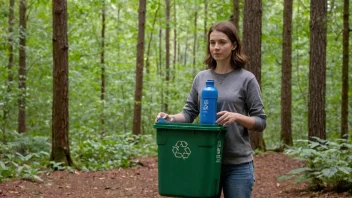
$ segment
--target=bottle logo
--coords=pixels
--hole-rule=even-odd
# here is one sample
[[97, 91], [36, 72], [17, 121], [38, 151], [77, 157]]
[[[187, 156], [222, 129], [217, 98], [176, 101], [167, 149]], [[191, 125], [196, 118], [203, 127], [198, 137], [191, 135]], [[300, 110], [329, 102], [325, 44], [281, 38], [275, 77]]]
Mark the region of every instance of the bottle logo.
[[209, 105], [208, 107], [209, 101], [208, 100], [204, 100], [203, 105], [204, 103], [203, 108], [203, 110], [209, 110]]

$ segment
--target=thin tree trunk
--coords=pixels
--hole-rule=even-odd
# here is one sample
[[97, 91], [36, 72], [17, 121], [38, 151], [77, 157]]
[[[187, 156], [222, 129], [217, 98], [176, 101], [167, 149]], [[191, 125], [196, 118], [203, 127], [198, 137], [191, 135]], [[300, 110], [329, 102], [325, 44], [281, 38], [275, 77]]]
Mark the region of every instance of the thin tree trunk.
[[[166, 23], [165, 42], [166, 54], [165, 77], [165, 81], [166, 85], [169, 84], [170, 78], [170, 0], [166, 0]], [[168, 86], [165, 86], [165, 91], [164, 89], [165, 94], [164, 107], [164, 111], [167, 112], [168, 112], [168, 99], [169, 93]]]
[[13, 76], [13, 71], [12, 71], [14, 63], [14, 56], [13, 41], [13, 37], [14, 17], [14, 8], [15, 2], [14, 0], [10, 0], [9, 3], [9, 8], [8, 29], [9, 34], [8, 41], [8, 45], [9, 57], [7, 69], [7, 95], [5, 96], [5, 100], [3, 116], [3, 130], [2, 128], [3, 136], [3, 143], [6, 143], [6, 138], [7, 120], [9, 112], [10, 105], [9, 104], [9, 95], [12, 90]]
[[157, 18], [160, 6], [160, 4], [158, 4], [158, 6], [155, 12], [154, 11], [154, 16], [153, 20], [152, 27], [149, 38], [147, 50], [146, 55], [146, 73], [149, 74], [150, 72], [150, 65], [149, 56], [150, 58], [151, 45], [153, 38], [154, 28], [155, 30], [156, 18]]
[[206, 43], [207, 39], [208, 29], [207, 25], [208, 9], [208, 0], [204, 0], [204, 40]]
[[292, 0], [284, 0], [284, 11], [283, 38], [282, 49], [283, 47], [282, 54], [282, 74], [281, 99], [281, 137], [280, 139], [283, 144], [281, 147], [282, 149], [286, 147], [286, 145], [291, 146], [293, 145], [292, 134], [292, 120], [291, 116], [292, 116], [291, 110], [292, 96]]
[[233, 0], [233, 15], [232, 19], [233, 17], [232, 21], [236, 27], [239, 32], [239, 21], [240, 13], [239, 4], [239, 0]]
[[343, 55], [342, 76], [342, 94], [341, 115], [341, 138], [348, 139], [348, 93], [349, 87], [348, 82], [349, 82], [348, 78], [349, 78], [348, 72], [349, 62], [349, 13], [349, 0], [344, 0], [344, 7], [343, 22], [344, 26], [343, 27]]
[[146, 10], [146, 0], [139, 0], [139, 12], [138, 17], [139, 21], [138, 36], [137, 53], [136, 68], [136, 77], [135, 82], [136, 80], [135, 92], [134, 109], [133, 130], [133, 134], [137, 135], [142, 133], [141, 132], [141, 122], [142, 100], [143, 79], [144, 57], [144, 42], [145, 32]]
[[74, 165], [70, 155], [69, 138], [69, 90], [68, 67], [68, 48], [67, 25], [67, 0], [53, 0], [53, 45], [53, 64], [54, 62], [53, 71], [53, 95], [52, 118], [52, 149], [50, 161], [61, 162], [69, 166]]
[[162, 28], [160, 23], [159, 32], [159, 43], [158, 47], [159, 55], [158, 66], [157, 73], [161, 76], [162, 76], [162, 72], [163, 74], [161, 65], [162, 59]]
[[[244, 49], [249, 58], [247, 63], [246, 68], [255, 75], [257, 80], [260, 85], [261, 83], [261, 46], [262, 24], [261, 20], [262, 18], [262, 0], [245, 0], [244, 13], [244, 18], [243, 39]], [[263, 134], [257, 132], [249, 131], [251, 141], [252, 149], [254, 150], [259, 149], [265, 151], [266, 147], [265, 142], [263, 138]]]
[[177, 58], [177, 20], [176, 16], [177, 12], [176, 5], [176, 1], [174, 1], [174, 28], [173, 26], [174, 34], [173, 50], [174, 52], [173, 63], [174, 75], [172, 77], [172, 81], [174, 81], [177, 74], [177, 68], [176, 64]]
[[20, 3], [20, 23], [19, 32], [20, 36], [19, 41], [20, 42], [19, 49], [19, 69], [18, 73], [19, 77], [19, 89], [18, 110], [18, 133], [22, 133], [26, 132], [26, 106], [25, 102], [26, 98], [26, 0], [21, 0]]
[[325, 107], [326, 85], [326, 58], [327, 26], [327, 0], [317, 0], [315, 1], [311, 1], [310, 22], [310, 54], [309, 87], [308, 120], [308, 136], [310, 140], [313, 140], [312, 137], [317, 137], [321, 139], [326, 139], [326, 116]]
[[101, 96], [102, 112], [100, 117], [101, 121], [101, 134], [103, 135], [105, 132], [105, 117], [104, 113], [105, 107], [105, 26], [106, 28], [105, 19], [105, 0], [103, 0], [102, 3], [102, 20], [101, 39], [101, 54], [100, 58], [101, 66]]
[[197, 71], [196, 66], [196, 61], [197, 45], [197, 30], [198, 14], [198, 5], [196, 4], [195, 10], [194, 23], [194, 27], [193, 44], [193, 76], [195, 76]]

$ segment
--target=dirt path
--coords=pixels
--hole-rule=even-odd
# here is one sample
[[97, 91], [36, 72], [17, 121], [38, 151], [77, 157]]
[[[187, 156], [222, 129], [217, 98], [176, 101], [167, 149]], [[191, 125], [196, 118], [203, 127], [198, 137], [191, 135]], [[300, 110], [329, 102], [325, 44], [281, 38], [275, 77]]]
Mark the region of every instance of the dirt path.
[[[154, 198], [163, 197], [158, 194], [157, 173], [157, 158], [144, 158], [139, 161], [144, 165], [127, 169], [119, 169], [108, 171], [102, 171], [86, 173], [82, 172], [71, 173], [65, 172], [55, 172], [41, 176], [44, 182], [42, 183], [20, 180], [0, 183], [0, 197], [18, 197], [29, 198], [33, 197], [54, 198], [68, 197], [75, 198], [110, 198], [123, 197], [136, 198], [143, 197]], [[266, 153], [266, 154], [255, 156], [256, 180], [253, 193], [253, 198], [311, 198], [316, 197], [331, 198], [352, 197], [346, 193], [342, 194], [317, 192], [305, 192], [306, 184], [297, 184], [292, 181], [277, 182], [277, 177], [295, 168], [302, 166], [300, 162], [289, 158], [282, 154], [276, 153]]]

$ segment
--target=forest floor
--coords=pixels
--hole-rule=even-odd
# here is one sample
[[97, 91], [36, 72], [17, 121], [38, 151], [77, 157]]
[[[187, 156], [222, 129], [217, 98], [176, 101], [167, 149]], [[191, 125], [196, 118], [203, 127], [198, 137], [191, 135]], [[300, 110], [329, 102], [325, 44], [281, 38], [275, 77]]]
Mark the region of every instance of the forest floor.
[[[122, 169], [116, 169], [107, 171], [85, 172], [78, 172], [70, 173], [66, 171], [57, 171], [45, 174], [40, 176], [45, 182], [36, 182], [25, 180], [17, 180], [0, 183], [0, 197], [16, 197], [28, 198], [32, 197], [55, 198], [63, 197], [82, 198], [105, 198], [128, 197], [137, 198], [141, 197], [156, 198], [161, 198], [158, 192], [158, 184], [157, 179], [158, 175], [157, 158], [143, 158], [139, 159], [140, 165], [132, 168]], [[308, 185], [304, 183], [297, 183], [293, 180], [277, 181], [277, 178], [293, 169], [304, 166], [302, 162], [289, 158], [285, 154], [269, 152], [267, 153], [255, 156], [255, 168], [256, 180], [253, 191], [253, 198], [322, 198], [333, 198], [352, 197], [349, 193], [345, 193], [323, 192], [325, 191], [315, 192], [307, 190]]]

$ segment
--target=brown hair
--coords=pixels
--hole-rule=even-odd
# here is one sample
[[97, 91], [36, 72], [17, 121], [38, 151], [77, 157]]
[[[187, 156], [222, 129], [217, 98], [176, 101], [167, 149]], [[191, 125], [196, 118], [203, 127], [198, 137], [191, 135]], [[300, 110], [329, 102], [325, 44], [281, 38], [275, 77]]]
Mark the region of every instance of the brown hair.
[[231, 42], [236, 44], [236, 48], [232, 51], [231, 59], [230, 63], [232, 68], [235, 70], [240, 68], [244, 68], [245, 65], [247, 61], [247, 57], [244, 53], [242, 49], [242, 44], [239, 37], [237, 30], [237, 29], [233, 23], [227, 21], [223, 21], [221, 22], [215, 23], [209, 30], [208, 34], [207, 49], [207, 54], [206, 58], [204, 62], [208, 67], [210, 69], [215, 69], [217, 64], [216, 62], [211, 55], [209, 45], [210, 47], [209, 39], [210, 41], [210, 34], [215, 30], [223, 33], [227, 35]]

